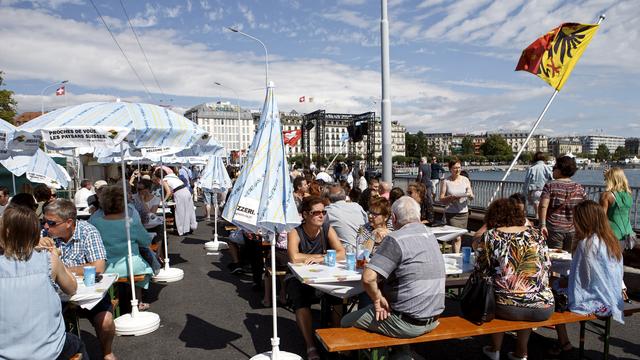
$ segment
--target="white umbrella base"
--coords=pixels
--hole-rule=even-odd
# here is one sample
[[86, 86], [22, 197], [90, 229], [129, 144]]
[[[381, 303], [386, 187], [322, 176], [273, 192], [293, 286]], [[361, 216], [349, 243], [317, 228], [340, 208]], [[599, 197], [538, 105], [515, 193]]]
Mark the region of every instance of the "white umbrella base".
[[[280, 360], [300, 360], [302, 359], [299, 355], [283, 351], [278, 351], [278, 355], [277, 359]], [[271, 360], [272, 358], [272, 353], [273, 352], [269, 351], [264, 353], [253, 356], [250, 360]]]
[[217, 251], [221, 250], [228, 249], [228, 245], [226, 242], [220, 241], [210, 241], [204, 244], [204, 248], [208, 251]]
[[165, 283], [181, 281], [184, 277], [184, 270], [177, 268], [172, 268], [168, 267], [160, 270], [157, 275], [153, 276], [152, 279], [155, 282], [163, 282]]
[[135, 316], [132, 314], [126, 314], [119, 317], [114, 320], [116, 331], [116, 335], [121, 336], [139, 336], [151, 333], [159, 328], [160, 324], [160, 316], [151, 312], [136, 312]]

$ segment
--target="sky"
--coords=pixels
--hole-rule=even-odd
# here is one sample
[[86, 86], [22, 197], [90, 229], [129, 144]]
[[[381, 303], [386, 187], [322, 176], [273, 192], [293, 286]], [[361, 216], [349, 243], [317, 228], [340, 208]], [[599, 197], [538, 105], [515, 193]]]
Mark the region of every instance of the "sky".
[[[179, 112], [205, 102], [238, 101], [242, 107], [259, 110], [264, 99], [265, 69], [264, 51], [260, 43], [225, 29], [230, 26], [261, 39], [269, 52], [269, 79], [275, 83], [280, 111], [312, 112], [319, 109], [339, 113], [380, 112], [381, 83], [380, 66], [380, 0], [194, 0], [176, 1], [90, 0], [0, 0], [0, 71], [4, 71], [5, 87], [15, 92], [19, 112], [47, 110], [85, 102], [122, 100], [170, 105]], [[529, 130], [554, 91], [551, 87], [531, 73], [514, 71], [522, 50], [537, 38], [564, 22], [595, 23], [602, 12], [607, 17], [543, 120], [538, 132], [552, 136], [602, 133], [625, 136], [640, 136], [640, 46], [640, 4], [634, 0], [586, 0], [582, 1], [530, 0], [388, 0], [391, 75], [390, 88], [392, 119], [404, 125], [408, 131], [470, 133], [501, 130]], [[67, 96], [55, 96], [56, 86], [46, 87], [66, 79]], [[125, 56], [114, 41], [101, 19], [107, 24]]]

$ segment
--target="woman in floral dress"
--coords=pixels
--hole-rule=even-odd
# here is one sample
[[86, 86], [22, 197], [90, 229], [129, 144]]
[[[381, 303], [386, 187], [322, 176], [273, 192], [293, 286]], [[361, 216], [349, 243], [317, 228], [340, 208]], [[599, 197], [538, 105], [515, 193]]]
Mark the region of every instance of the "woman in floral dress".
[[[543, 321], [549, 318], [554, 310], [553, 296], [549, 284], [549, 275], [550, 261], [546, 244], [539, 230], [525, 226], [524, 212], [510, 199], [498, 199], [490, 205], [485, 216], [485, 221], [488, 229], [479, 244], [475, 271], [489, 275], [494, 283], [496, 308], [495, 315], [498, 319], [521, 321]], [[517, 331], [517, 342], [516, 351], [508, 354], [508, 359], [526, 359], [528, 339], [531, 329]], [[492, 334], [492, 344], [483, 348], [484, 354], [494, 360], [498, 360], [504, 333]]]

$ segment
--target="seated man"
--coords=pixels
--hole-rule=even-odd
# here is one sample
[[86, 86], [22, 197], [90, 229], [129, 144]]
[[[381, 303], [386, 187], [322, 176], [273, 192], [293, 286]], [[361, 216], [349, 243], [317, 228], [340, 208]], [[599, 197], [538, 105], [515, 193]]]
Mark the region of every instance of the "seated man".
[[360, 205], [354, 202], [346, 202], [346, 194], [344, 188], [338, 184], [334, 184], [329, 187], [329, 192], [328, 197], [331, 203], [326, 208], [327, 215], [325, 220], [335, 231], [342, 244], [345, 248], [349, 245], [355, 249], [356, 245], [356, 238], [358, 229], [366, 223], [368, 219], [367, 215]]
[[[61, 260], [69, 270], [79, 276], [83, 275], [83, 266], [96, 266], [96, 273], [104, 273], [106, 260], [106, 251], [99, 232], [94, 226], [85, 221], [76, 220], [76, 208], [74, 203], [65, 199], [57, 199], [49, 202], [44, 210], [43, 226], [46, 236], [40, 239], [40, 246], [49, 247], [57, 247], [61, 249]], [[108, 293], [92, 310], [81, 309], [80, 314], [91, 321], [95, 329], [103, 351], [104, 359], [112, 360], [116, 358], [112, 351], [112, 345], [115, 334], [115, 327], [111, 310], [111, 302]]]
[[[395, 201], [392, 207], [392, 218], [394, 229], [398, 229], [385, 237], [363, 272], [362, 279], [364, 288], [374, 304], [344, 316], [341, 323], [343, 327], [353, 326], [393, 337], [404, 338], [416, 337], [431, 331], [438, 325], [437, 319], [444, 309], [445, 293], [445, 267], [436, 238], [431, 231], [420, 222], [420, 208], [416, 201], [406, 195]], [[378, 287], [379, 276], [385, 279], [382, 292]]]

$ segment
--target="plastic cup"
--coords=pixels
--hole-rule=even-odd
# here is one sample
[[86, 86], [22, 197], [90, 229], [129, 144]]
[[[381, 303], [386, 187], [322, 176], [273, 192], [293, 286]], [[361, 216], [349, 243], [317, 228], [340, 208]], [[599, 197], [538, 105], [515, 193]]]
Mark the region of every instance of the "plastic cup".
[[85, 286], [88, 287], [95, 285], [96, 271], [96, 270], [95, 266], [84, 266], [83, 271], [84, 272], [83, 281]]
[[350, 253], [346, 253], [346, 269], [351, 271], [355, 270], [356, 264], [356, 254], [352, 252], [348, 252]]
[[333, 267], [337, 266], [336, 265], [336, 251], [332, 249], [331, 250], [327, 250], [327, 265]]
[[470, 247], [462, 247], [461, 249], [462, 255], [462, 259], [464, 264], [468, 264], [470, 263], [472, 248]]

